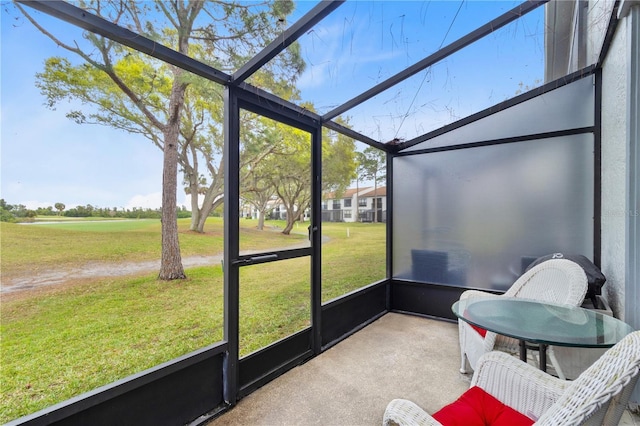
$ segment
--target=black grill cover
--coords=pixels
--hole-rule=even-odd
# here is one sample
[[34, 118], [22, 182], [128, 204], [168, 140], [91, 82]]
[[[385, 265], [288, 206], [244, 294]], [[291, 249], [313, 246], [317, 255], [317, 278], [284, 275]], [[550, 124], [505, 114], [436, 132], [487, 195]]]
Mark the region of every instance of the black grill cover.
[[599, 268], [586, 257], [582, 255], [555, 253], [553, 254], [544, 256], [538, 258], [529, 265], [526, 270], [530, 269], [534, 266], [551, 259], [566, 259], [575, 262], [583, 268], [587, 277], [588, 283], [588, 289], [586, 295], [592, 302], [594, 307], [598, 306], [596, 295], [601, 295], [601, 289], [607, 279], [602, 273]]

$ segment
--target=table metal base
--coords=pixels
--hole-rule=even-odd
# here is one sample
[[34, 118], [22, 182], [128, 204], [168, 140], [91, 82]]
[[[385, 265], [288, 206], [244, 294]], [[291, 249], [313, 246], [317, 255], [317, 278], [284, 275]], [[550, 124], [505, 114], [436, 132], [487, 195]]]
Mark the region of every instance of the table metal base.
[[[539, 344], [538, 347], [540, 361], [539, 364], [539, 368], [544, 372], [546, 372], [547, 358], [546, 350], [548, 346], [545, 344]], [[526, 341], [520, 339], [519, 343], [520, 347], [520, 358], [523, 362], [527, 363], [527, 346]]]

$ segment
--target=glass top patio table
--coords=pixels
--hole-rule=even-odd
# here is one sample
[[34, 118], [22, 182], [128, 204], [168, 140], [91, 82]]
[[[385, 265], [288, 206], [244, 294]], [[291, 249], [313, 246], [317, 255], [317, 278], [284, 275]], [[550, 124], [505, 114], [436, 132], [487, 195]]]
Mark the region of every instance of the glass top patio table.
[[461, 319], [471, 324], [496, 333], [535, 344], [577, 347], [606, 348], [614, 345], [633, 330], [631, 326], [617, 319], [599, 312], [578, 307], [546, 303], [533, 300], [501, 297], [483, 299], [473, 298], [457, 301], [452, 307], [454, 314]]

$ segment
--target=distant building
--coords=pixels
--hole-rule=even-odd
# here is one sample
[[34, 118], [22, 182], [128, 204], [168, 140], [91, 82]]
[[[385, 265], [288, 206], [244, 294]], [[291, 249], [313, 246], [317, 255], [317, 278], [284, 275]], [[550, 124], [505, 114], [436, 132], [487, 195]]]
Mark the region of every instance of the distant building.
[[[266, 208], [266, 213], [265, 220], [287, 220], [287, 211], [285, 206], [277, 196], [273, 196], [267, 203]], [[241, 198], [240, 203], [240, 217], [248, 219], [259, 219], [259, 211], [252, 203]], [[309, 209], [307, 208], [301, 218], [303, 222], [309, 220]]]
[[[322, 208], [322, 221], [329, 222], [386, 222], [387, 203], [386, 194], [386, 187], [365, 187], [361, 188], [349, 188], [341, 194], [331, 193], [323, 195]], [[266, 220], [286, 220], [287, 216], [285, 206], [279, 198], [275, 196], [267, 203]], [[258, 210], [249, 202], [241, 199], [240, 208], [240, 214], [242, 218], [258, 219], [259, 215]], [[308, 208], [302, 218], [303, 222], [309, 219]]]
[[322, 208], [322, 221], [331, 222], [386, 222], [387, 203], [386, 198], [386, 187], [379, 187], [376, 189], [372, 187], [365, 187], [361, 188], [349, 188], [343, 194], [329, 193], [323, 197]]

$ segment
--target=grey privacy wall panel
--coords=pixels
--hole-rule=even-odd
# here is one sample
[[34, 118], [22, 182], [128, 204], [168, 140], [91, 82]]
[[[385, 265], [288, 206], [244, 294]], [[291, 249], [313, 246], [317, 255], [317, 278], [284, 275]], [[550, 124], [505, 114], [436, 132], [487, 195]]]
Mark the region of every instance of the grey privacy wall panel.
[[555, 252], [577, 253], [592, 258], [594, 239], [594, 137], [591, 132], [575, 135], [395, 157], [393, 165], [394, 198], [393, 251], [393, 277], [412, 279], [416, 281], [501, 290], [508, 288], [533, 258]]

